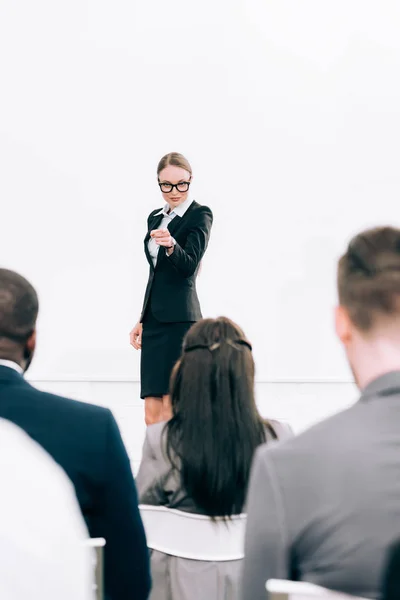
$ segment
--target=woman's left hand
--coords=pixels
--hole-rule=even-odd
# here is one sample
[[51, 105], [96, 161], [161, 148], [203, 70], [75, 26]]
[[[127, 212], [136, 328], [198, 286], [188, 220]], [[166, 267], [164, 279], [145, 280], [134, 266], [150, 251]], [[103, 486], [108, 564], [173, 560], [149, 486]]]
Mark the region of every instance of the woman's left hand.
[[150, 231], [150, 236], [155, 240], [157, 244], [161, 246], [168, 247], [172, 246], [173, 244], [172, 238], [168, 229], [158, 229]]

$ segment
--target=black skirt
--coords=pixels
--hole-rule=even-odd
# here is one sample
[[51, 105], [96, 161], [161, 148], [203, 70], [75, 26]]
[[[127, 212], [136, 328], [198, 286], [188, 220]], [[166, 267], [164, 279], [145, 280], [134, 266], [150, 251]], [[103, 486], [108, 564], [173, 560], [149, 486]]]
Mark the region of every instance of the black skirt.
[[156, 319], [148, 308], [143, 320], [143, 324], [141, 358], [141, 398], [152, 397], [160, 397], [169, 393], [169, 382], [172, 369], [181, 354], [183, 338], [194, 322], [162, 323]]

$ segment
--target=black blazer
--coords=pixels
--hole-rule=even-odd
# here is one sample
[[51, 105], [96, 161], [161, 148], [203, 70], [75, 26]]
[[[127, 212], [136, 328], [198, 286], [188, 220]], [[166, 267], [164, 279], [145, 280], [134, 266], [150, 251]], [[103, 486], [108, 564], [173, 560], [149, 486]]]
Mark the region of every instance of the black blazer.
[[207, 247], [213, 220], [213, 216], [210, 209], [193, 201], [182, 217], [176, 215], [169, 224], [168, 228], [176, 243], [173, 253], [167, 257], [164, 247], [160, 247], [155, 268], [148, 250], [148, 245], [151, 230], [158, 228], [164, 215], [157, 215], [160, 209], [153, 210], [147, 219], [148, 231], [144, 241], [145, 252], [150, 266], [150, 271], [140, 321], [142, 321], [147, 307], [150, 302], [152, 314], [161, 322], [177, 322], [196, 321], [202, 318], [199, 301], [196, 289], [196, 280], [201, 260]]
[[65, 471], [74, 484], [77, 497], [91, 537], [104, 537], [106, 541], [104, 558], [105, 594], [111, 600], [144, 600], [148, 597], [150, 582], [148, 553], [144, 531], [138, 508], [137, 494], [129, 460], [116, 421], [109, 409], [61, 397], [35, 389], [21, 375], [11, 368], [0, 366], [0, 416], [13, 422], [24, 430], [46, 450]]

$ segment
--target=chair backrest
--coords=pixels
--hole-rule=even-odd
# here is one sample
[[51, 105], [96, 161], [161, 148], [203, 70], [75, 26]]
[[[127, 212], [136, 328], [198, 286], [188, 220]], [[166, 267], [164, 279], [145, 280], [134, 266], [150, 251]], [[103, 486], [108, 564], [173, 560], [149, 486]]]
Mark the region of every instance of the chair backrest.
[[332, 591], [316, 585], [305, 582], [297, 582], [272, 579], [267, 581], [266, 586], [268, 600], [367, 600], [362, 598], [341, 593]]
[[229, 520], [218, 518], [213, 522], [209, 517], [158, 506], [139, 505], [140, 511], [146, 534], [148, 547], [172, 556], [203, 561], [229, 561], [242, 559], [244, 555], [244, 541], [246, 514], [234, 516]]
[[94, 589], [96, 597], [96, 600], [103, 600], [104, 596], [104, 576], [103, 572], [104, 556], [104, 547], [107, 541], [103, 538], [91, 538], [85, 541], [85, 546], [95, 549], [95, 564], [93, 565], [94, 569], [95, 580], [94, 585]]

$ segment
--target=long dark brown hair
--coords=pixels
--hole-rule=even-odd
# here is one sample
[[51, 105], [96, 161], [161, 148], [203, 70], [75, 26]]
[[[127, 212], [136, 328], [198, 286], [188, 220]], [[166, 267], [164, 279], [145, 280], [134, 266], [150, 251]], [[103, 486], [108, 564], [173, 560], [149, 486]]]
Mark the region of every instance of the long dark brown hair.
[[172, 464], [180, 470], [183, 488], [203, 513], [212, 517], [227, 517], [242, 512], [254, 450], [266, 440], [265, 429], [268, 424], [259, 416], [254, 397], [254, 380], [255, 368], [250, 344], [239, 327], [227, 318], [221, 317], [216, 319], [205, 319], [193, 325], [185, 337], [182, 354], [172, 373], [170, 388], [173, 416], [166, 426], [167, 444], [167, 455]]

